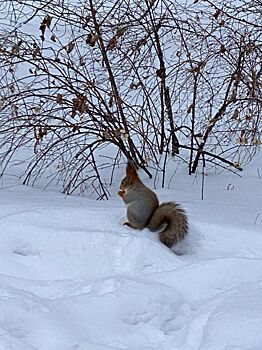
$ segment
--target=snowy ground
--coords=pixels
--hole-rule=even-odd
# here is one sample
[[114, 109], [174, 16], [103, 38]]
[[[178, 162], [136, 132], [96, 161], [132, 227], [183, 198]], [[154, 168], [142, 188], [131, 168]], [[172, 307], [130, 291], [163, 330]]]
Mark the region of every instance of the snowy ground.
[[0, 350], [100, 350], [104, 349], [153, 350], [262, 350], [262, 177], [262, 159], [261, 154], [242, 174], [241, 178], [228, 173], [206, 176], [205, 200], [200, 200], [200, 181], [186, 175], [178, 176], [174, 185], [167, 190], [157, 190], [161, 201], [175, 199], [185, 207], [190, 219], [190, 235], [176, 250], [176, 254], [158, 242], [156, 235], [147, 231], [137, 232], [121, 224], [125, 219], [125, 207], [116, 194], [107, 202], [97, 202], [81, 197], [66, 197], [55, 192], [20, 186], [12, 181], [3, 183], [0, 192]]

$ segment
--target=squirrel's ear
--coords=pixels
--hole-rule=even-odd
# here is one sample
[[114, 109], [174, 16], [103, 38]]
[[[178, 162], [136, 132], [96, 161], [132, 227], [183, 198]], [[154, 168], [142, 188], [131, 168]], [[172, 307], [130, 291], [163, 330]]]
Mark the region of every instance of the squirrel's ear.
[[128, 162], [126, 168], [126, 175], [137, 176], [137, 172], [136, 167], [133, 161], [132, 160], [128, 160]]

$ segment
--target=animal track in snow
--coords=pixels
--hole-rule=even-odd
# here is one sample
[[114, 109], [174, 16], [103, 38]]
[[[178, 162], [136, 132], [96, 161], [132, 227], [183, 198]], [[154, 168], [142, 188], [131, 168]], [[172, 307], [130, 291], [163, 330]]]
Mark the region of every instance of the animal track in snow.
[[17, 245], [12, 251], [14, 254], [26, 257], [27, 256], [36, 256], [40, 257], [40, 251], [32, 247], [27, 243], [23, 242], [18, 244]]

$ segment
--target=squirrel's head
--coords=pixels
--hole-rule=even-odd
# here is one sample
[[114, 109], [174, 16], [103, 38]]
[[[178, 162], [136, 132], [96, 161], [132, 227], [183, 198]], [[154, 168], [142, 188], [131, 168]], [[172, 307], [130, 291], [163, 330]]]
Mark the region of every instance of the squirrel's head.
[[120, 184], [120, 189], [125, 190], [132, 186], [136, 181], [139, 181], [139, 179], [136, 168], [133, 162], [129, 160], [126, 167], [126, 175], [122, 180]]

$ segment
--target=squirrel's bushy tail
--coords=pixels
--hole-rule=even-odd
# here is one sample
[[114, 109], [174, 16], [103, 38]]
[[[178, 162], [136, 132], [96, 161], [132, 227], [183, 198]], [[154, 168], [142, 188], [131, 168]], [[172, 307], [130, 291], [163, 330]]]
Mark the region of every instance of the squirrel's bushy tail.
[[149, 230], [154, 231], [162, 230], [161, 229], [165, 223], [166, 227], [160, 232], [160, 241], [168, 247], [172, 247], [171, 246], [184, 238], [188, 231], [188, 223], [187, 216], [184, 210], [177, 203], [173, 202], [169, 202], [167, 203], [162, 203], [156, 210], [150, 220], [147, 226]]

